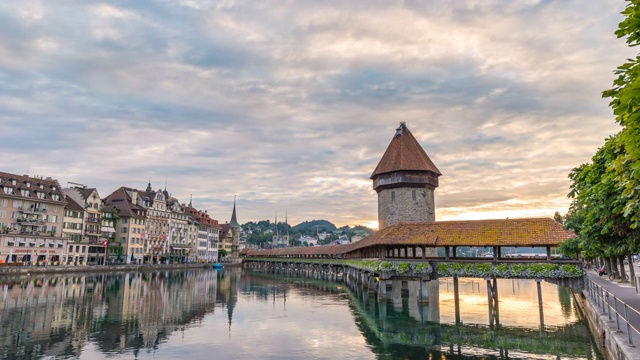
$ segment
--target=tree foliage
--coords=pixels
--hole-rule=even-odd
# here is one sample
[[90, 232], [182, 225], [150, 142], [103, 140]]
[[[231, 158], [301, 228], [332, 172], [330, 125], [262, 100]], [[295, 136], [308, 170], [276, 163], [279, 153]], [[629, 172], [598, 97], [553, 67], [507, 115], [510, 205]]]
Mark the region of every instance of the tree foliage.
[[[619, 139], [622, 150], [612, 166], [615, 170], [622, 190], [622, 198], [624, 206], [624, 216], [629, 219], [633, 228], [639, 227], [640, 223], [640, 75], [640, 54], [633, 59], [629, 59], [622, 65], [617, 68], [615, 72], [617, 76], [613, 84], [613, 88], [603, 92], [603, 96], [611, 99], [610, 105], [618, 123], [623, 127], [619, 134]], [[631, 0], [622, 13], [625, 17], [615, 34], [620, 38], [626, 37], [626, 41], [629, 46], [636, 46], [640, 44], [640, 0]]]

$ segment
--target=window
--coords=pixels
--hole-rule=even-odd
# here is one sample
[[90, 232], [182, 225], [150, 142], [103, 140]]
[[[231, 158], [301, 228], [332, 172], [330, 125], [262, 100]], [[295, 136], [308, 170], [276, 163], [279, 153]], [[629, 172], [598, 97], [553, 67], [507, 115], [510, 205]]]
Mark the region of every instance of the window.
[[57, 194], [52, 194], [51, 196], [52, 200], [58, 201], [60, 200], [60, 196]]
[[26, 181], [25, 183], [27, 187], [31, 187], [31, 185], [29, 181]]
[[121, 232], [126, 233], [127, 233], [128, 229], [127, 227], [122, 227]]
[[36, 194], [39, 199], [43, 199], [47, 198], [45, 196], [46, 194], [42, 192], [36, 191]]
[[128, 222], [128, 218], [122, 218], [121, 220], [122, 224], [127, 224]]
[[412, 190], [412, 200], [415, 201], [416, 201], [416, 190]]
[[12, 186], [13, 185], [17, 185], [17, 181], [15, 179], [11, 179]]
[[53, 210], [53, 212], [59, 212], [60, 208], [60, 206], [58, 205], [54, 205]]
[[6, 218], [6, 210], [0, 210], [0, 218]]
[[5, 187], [7, 186], [3, 187], [3, 190], [5, 194], [13, 194], [14, 192], [13, 193], [13, 188], [9, 187]]
[[44, 185], [42, 184], [38, 184], [38, 188], [40, 189], [44, 189]]
[[21, 191], [21, 195], [23, 196], [30, 197], [31, 195], [30, 196], [30, 191], [25, 189], [22, 189]]
[[23, 208], [22, 207], [22, 200], [13, 200], [13, 207], [19, 209]]
[[0, 199], [0, 206], [4, 206], [4, 207], [8, 206], [8, 199], [4, 198], [2, 199]]

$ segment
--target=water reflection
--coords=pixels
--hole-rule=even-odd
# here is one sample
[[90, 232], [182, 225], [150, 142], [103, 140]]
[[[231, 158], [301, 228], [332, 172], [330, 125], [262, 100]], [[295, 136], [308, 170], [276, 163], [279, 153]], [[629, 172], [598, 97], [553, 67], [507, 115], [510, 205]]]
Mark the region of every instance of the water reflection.
[[465, 326], [456, 326], [452, 281], [443, 279], [439, 284], [439, 301], [430, 305], [418, 305], [405, 298], [380, 303], [374, 295], [354, 285], [297, 277], [228, 269], [221, 272], [201, 270], [123, 274], [119, 273], [1, 278], [3, 304], [0, 313], [0, 359], [29, 359], [51, 357], [58, 359], [146, 358], [235, 359], [259, 358], [264, 359], [302, 358], [379, 359], [413, 358], [460, 359], [600, 359], [595, 346], [566, 289], [543, 283], [545, 328], [540, 332], [535, 284], [529, 281], [499, 280], [500, 325], [489, 329], [486, 287], [481, 279], [460, 279], [460, 322]]

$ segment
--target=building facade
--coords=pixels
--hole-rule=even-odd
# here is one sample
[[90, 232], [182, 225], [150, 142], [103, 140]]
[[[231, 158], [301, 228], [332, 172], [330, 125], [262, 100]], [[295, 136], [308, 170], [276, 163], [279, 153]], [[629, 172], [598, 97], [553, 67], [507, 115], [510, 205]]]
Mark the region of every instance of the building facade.
[[144, 205], [138, 190], [126, 187], [120, 187], [104, 199], [107, 206], [115, 209], [117, 218], [116, 222], [114, 247], [121, 247], [121, 254], [115, 259], [115, 263], [135, 263], [139, 264], [143, 261], [145, 253], [145, 245], [144, 241], [147, 215], [147, 209]]
[[62, 226], [66, 202], [61, 188], [57, 180], [50, 178], [40, 178], [0, 172], [0, 260], [4, 263], [19, 263], [35, 265], [59, 264], [64, 261], [66, 250], [66, 239], [62, 237]]

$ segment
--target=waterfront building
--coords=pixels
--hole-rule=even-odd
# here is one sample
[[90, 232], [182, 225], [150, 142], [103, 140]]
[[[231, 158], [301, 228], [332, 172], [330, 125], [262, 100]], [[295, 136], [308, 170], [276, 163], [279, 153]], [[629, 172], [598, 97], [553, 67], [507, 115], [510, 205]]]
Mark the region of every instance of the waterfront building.
[[[80, 240], [77, 240], [76, 234], [69, 234], [75, 237], [72, 240], [73, 244], [68, 247], [67, 263], [79, 265], [104, 265], [107, 261], [106, 257], [107, 239], [102, 237], [102, 200], [96, 188], [89, 188], [81, 184], [73, 183], [73, 187], [64, 189], [65, 196], [69, 199], [72, 199], [74, 204], [80, 205], [83, 210], [82, 227], [82, 235]], [[75, 249], [85, 249], [86, 253], [78, 253]], [[69, 226], [73, 226], [73, 222], [69, 222]], [[82, 243], [81, 247], [76, 243]]]
[[68, 195], [65, 188], [65, 199], [67, 202], [64, 213], [62, 231], [62, 237], [67, 238], [67, 250], [64, 263], [68, 265], [86, 265], [87, 257], [87, 243], [83, 243], [84, 212], [85, 210], [83, 206], [73, 197]]
[[193, 208], [191, 201], [185, 210], [192, 218], [196, 228], [195, 237], [195, 260], [203, 262], [213, 262], [217, 261], [220, 241], [220, 234], [221, 228], [217, 220], [212, 219], [206, 210], [202, 211]]
[[167, 242], [169, 250], [169, 261], [171, 262], [175, 261], [182, 262], [187, 261], [194, 250], [188, 238], [189, 230], [189, 216], [185, 211], [184, 205], [180, 204], [177, 198], [169, 196], [166, 203], [170, 214], [169, 223], [169, 234]]
[[141, 263], [144, 257], [145, 243], [144, 244], [147, 213], [147, 209], [140, 194], [141, 192], [135, 189], [127, 187], [120, 187], [104, 199], [105, 204], [116, 210], [116, 229], [114, 247], [122, 246], [122, 256], [116, 259], [116, 263]]
[[101, 207], [102, 220], [101, 225], [101, 243], [107, 243], [107, 259], [108, 263], [114, 263], [118, 257], [122, 257], [122, 247], [119, 242], [116, 242], [116, 238], [115, 236], [116, 232], [117, 210], [107, 204], [103, 200]]
[[148, 261], [155, 263], [163, 262], [167, 260], [166, 256], [169, 251], [168, 240], [170, 212], [167, 208], [166, 200], [168, 196], [168, 192], [161, 190], [153, 191], [150, 182], [144, 192], [139, 192], [139, 196], [143, 199], [143, 205], [147, 210], [147, 220], [145, 234], [145, 262]]
[[230, 256], [231, 252], [231, 248], [233, 240], [233, 232], [229, 223], [227, 223], [220, 225], [220, 230], [219, 234], [220, 240], [219, 249], [224, 249], [227, 255]]
[[225, 250], [228, 256], [232, 259], [237, 259], [239, 254], [240, 225], [237, 220], [236, 213], [236, 209], [235, 198], [234, 202], [231, 220], [229, 223], [222, 224], [220, 227], [219, 237], [220, 241], [220, 248]]
[[57, 264], [63, 260], [66, 252], [66, 239], [62, 237], [62, 227], [64, 210], [66, 203], [62, 189], [57, 180], [50, 177], [42, 178], [0, 172], [0, 261], [7, 263], [46, 264]]

